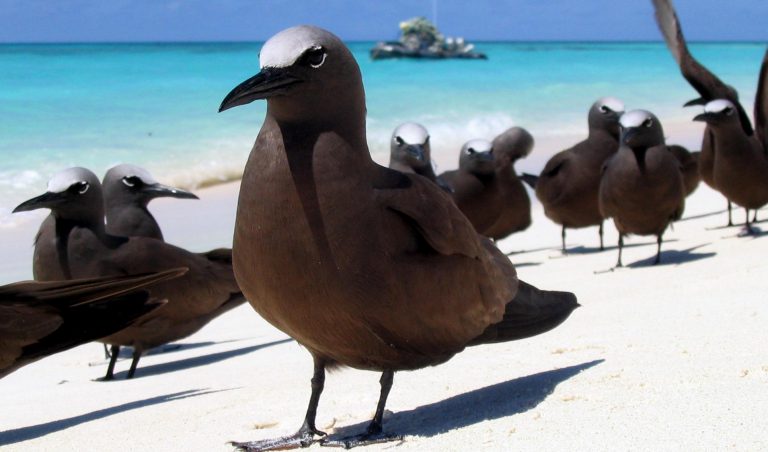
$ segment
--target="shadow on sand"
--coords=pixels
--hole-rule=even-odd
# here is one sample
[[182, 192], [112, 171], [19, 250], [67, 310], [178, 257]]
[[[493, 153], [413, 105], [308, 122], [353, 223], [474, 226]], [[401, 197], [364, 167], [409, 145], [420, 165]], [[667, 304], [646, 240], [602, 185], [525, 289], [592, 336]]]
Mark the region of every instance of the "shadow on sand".
[[[411, 410], [394, 413], [385, 420], [385, 432], [401, 435], [422, 436], [431, 437], [455, 429], [464, 427], [488, 420], [497, 419], [525, 412], [535, 407], [549, 396], [559, 384], [604, 361], [601, 359], [572, 366], [526, 376], [478, 389]], [[339, 439], [364, 432], [369, 422], [365, 422], [340, 428], [331, 436], [335, 439]]]
[[[243, 355], [265, 348], [293, 341], [293, 339], [287, 338], [263, 344], [261, 344], [247, 347], [188, 358], [180, 360], [157, 364], [142, 367], [140, 362], [135, 375], [136, 378], [144, 377], [178, 371], [206, 365]], [[127, 371], [123, 371], [115, 374], [113, 382], [123, 379], [127, 376]]]
[[[703, 244], [682, 250], [662, 250], [660, 262], [654, 266], [676, 265], [684, 263], [712, 257], [716, 255], [716, 252], [698, 253], [692, 252], [697, 249], [705, 246], [709, 244]], [[654, 255], [648, 258], [628, 264], [627, 267], [633, 268], [644, 267], [652, 267], [656, 256]]]
[[216, 390], [209, 390], [195, 389], [163, 395], [135, 401], [107, 408], [68, 418], [30, 426], [0, 432], [0, 446], [3, 446], [33, 439], [89, 422], [94, 421], [127, 411], [187, 398], [231, 390], [232, 389]]

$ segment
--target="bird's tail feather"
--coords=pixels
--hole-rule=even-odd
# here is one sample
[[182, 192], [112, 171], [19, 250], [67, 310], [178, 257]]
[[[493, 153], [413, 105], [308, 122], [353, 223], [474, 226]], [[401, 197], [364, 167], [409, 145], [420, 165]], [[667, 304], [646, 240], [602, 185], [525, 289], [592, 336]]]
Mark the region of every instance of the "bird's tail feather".
[[547, 291], [541, 290], [520, 280], [517, 294], [506, 306], [504, 315], [501, 321], [488, 327], [481, 335], [471, 341], [468, 345], [476, 345], [516, 340], [534, 336], [548, 331], [556, 327], [568, 318], [572, 311], [579, 306], [574, 294], [569, 292]]

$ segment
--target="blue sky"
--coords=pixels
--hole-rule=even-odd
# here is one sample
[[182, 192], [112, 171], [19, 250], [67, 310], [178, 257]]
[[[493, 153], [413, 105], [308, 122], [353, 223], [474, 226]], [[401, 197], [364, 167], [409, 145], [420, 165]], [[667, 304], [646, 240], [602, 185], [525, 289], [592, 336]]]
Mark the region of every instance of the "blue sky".
[[[287, 26], [309, 23], [327, 28], [347, 40], [367, 40], [390, 39], [397, 37], [397, 23], [403, 19], [420, 15], [433, 18], [433, 0], [354, 1], [350, 0], [0, 0], [0, 42], [223, 41], [246, 41], [263, 40]], [[438, 26], [446, 34], [476, 40], [656, 40], [660, 38], [652, 18], [651, 0], [437, 0]], [[676, 0], [676, 5], [689, 40], [735, 40], [768, 41], [768, 0]]]

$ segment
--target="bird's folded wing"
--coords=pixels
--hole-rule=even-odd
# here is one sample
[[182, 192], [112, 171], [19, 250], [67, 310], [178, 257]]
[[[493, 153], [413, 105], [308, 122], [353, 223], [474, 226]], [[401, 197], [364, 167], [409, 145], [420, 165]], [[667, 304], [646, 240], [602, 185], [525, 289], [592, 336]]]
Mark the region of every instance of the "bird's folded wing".
[[481, 243], [475, 230], [469, 221], [461, 212], [448, 195], [436, 185], [425, 178], [417, 175], [401, 175], [408, 178], [410, 183], [389, 187], [378, 185], [380, 198], [384, 206], [412, 220], [413, 225], [429, 244], [433, 248], [442, 255], [459, 254], [478, 259], [483, 251]]

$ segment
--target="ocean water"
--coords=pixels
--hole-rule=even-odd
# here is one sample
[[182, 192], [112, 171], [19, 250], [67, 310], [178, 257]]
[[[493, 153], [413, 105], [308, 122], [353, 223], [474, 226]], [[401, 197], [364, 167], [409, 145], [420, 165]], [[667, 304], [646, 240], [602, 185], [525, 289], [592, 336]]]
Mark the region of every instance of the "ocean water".
[[[262, 43], [68, 44], [0, 45], [0, 226], [13, 227], [22, 217], [10, 215], [11, 209], [21, 201], [43, 192], [50, 175], [68, 166], [84, 166], [101, 175], [112, 165], [127, 161], [147, 167], [159, 180], [191, 189], [238, 178], [265, 114], [264, 101], [218, 114], [218, 105], [231, 88], [258, 71], [258, 52]], [[680, 108], [683, 103], [695, 96], [662, 43], [477, 43], [478, 50], [488, 53], [489, 60], [398, 60], [372, 61], [367, 54], [372, 42], [349, 44], [360, 64], [366, 88], [369, 144], [375, 159], [386, 163], [391, 131], [403, 121], [419, 121], [429, 129], [437, 161], [456, 154], [463, 142], [473, 138], [489, 138], [513, 125], [526, 126], [537, 138], [579, 134], [586, 132], [586, 111], [594, 100], [607, 94], [623, 99], [629, 109], [642, 108], [654, 111], [663, 121], [689, 119], [697, 112]], [[745, 105], [751, 108], [765, 43], [704, 43], [690, 45], [695, 56], [724, 80], [738, 89]], [[550, 155], [558, 149], [536, 150], [541, 155]]]

